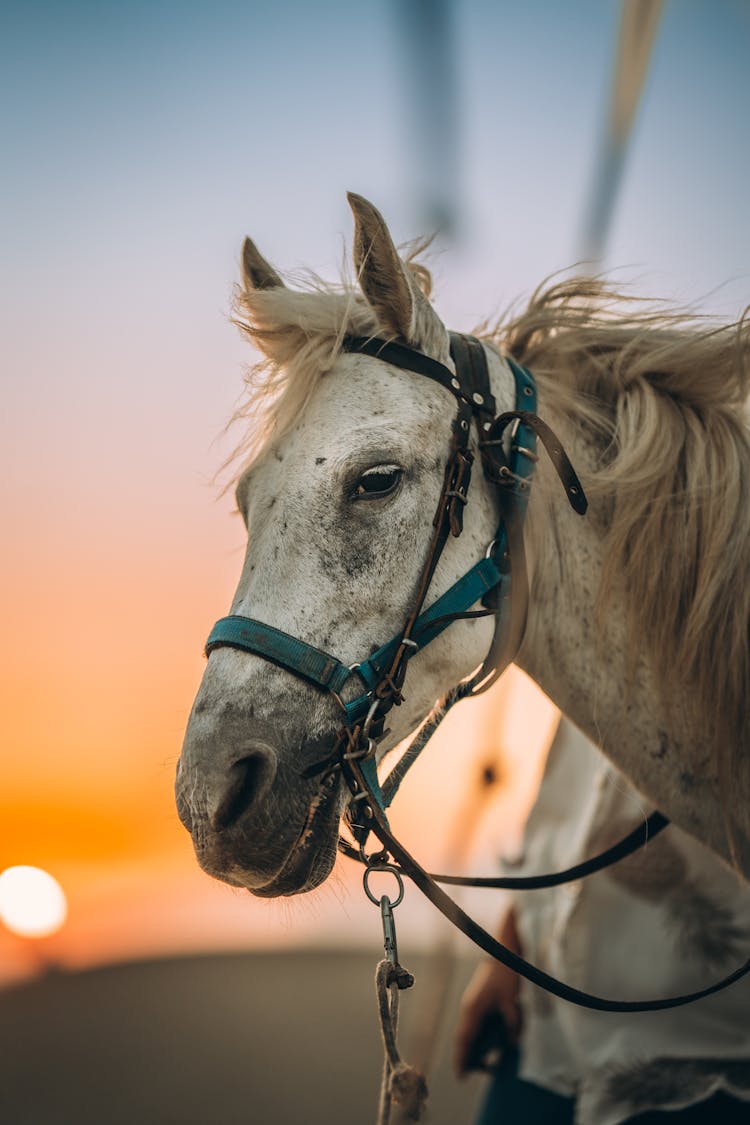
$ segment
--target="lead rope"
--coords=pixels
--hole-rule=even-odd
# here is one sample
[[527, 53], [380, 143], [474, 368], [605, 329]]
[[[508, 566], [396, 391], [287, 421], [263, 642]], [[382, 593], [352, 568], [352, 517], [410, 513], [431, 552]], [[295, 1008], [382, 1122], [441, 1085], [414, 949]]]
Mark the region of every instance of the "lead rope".
[[[376, 971], [376, 990], [384, 1051], [384, 1063], [378, 1111], [377, 1125], [389, 1125], [392, 1105], [395, 1101], [409, 1120], [420, 1121], [426, 1103], [428, 1092], [426, 1079], [422, 1073], [402, 1060], [396, 1042], [398, 1022], [399, 990], [413, 985], [413, 977], [399, 966], [394, 967], [388, 960], [383, 959], [378, 964]], [[409, 983], [402, 983], [405, 976]]]
[[[414, 977], [399, 964], [393, 911], [404, 898], [404, 886], [400, 872], [392, 865], [375, 862], [366, 867], [363, 879], [364, 890], [369, 900], [380, 907], [383, 933], [385, 956], [376, 967], [375, 984], [384, 1053], [384, 1060], [378, 1108], [377, 1125], [389, 1125], [392, 1103], [398, 1104], [409, 1120], [420, 1121], [428, 1093], [426, 1079], [421, 1072], [403, 1061], [396, 1042], [398, 1024], [400, 991], [414, 986]], [[378, 899], [370, 889], [369, 878], [373, 873], [390, 873], [397, 879], [398, 895], [394, 901], [384, 894]]]

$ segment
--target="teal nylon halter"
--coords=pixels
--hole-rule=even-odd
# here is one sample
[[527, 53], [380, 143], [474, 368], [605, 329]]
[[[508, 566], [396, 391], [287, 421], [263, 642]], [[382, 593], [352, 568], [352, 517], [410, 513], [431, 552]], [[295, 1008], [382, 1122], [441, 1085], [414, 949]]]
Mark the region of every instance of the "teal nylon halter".
[[[206, 656], [219, 647], [230, 647], [256, 655], [275, 664], [336, 697], [342, 708], [345, 726], [352, 728], [366, 717], [373, 703], [373, 692], [394, 658], [403, 639], [403, 632], [398, 632], [368, 657], [352, 665], [344, 664], [334, 656], [275, 627], [242, 615], [229, 615], [216, 622], [206, 642]], [[457, 618], [492, 592], [499, 606], [509, 595], [510, 573], [503, 561], [507, 554], [507, 537], [503, 520], [487, 553], [417, 618], [410, 637], [415, 649], [422, 650]], [[366, 353], [407, 370], [422, 374], [438, 382], [470, 408], [479, 424], [477, 404], [449, 368], [413, 349], [375, 339], [345, 341], [345, 350]], [[536, 456], [536, 434], [521, 420], [516, 430], [508, 460], [508, 470], [515, 480], [520, 511], [524, 515]], [[514, 377], [516, 389], [516, 409], [532, 415], [536, 412], [537, 400], [535, 383], [530, 371], [506, 357]], [[354, 676], [360, 680], [365, 689], [347, 704], [341, 698], [341, 691]], [[367, 768], [376, 793], [381, 794], [373, 761], [362, 765]], [[494, 414], [494, 402], [490, 399], [489, 407], [482, 402], [483, 414]]]
[[[369, 657], [356, 664], [346, 665], [333, 656], [274, 627], [244, 616], [232, 615], [219, 620], [212, 629], [206, 644], [206, 654], [219, 647], [233, 647], [262, 657], [284, 668], [317, 687], [339, 695], [347, 682], [354, 677], [359, 677], [367, 690], [348, 703], [343, 704], [346, 725], [352, 726], [365, 717], [372, 701], [370, 695], [395, 655], [401, 640], [401, 633], [396, 634]], [[414, 631], [414, 638], [420, 650], [445, 631], [453, 614], [465, 612], [502, 581], [503, 576], [492, 557], [485, 557], [469, 570], [418, 618]]]

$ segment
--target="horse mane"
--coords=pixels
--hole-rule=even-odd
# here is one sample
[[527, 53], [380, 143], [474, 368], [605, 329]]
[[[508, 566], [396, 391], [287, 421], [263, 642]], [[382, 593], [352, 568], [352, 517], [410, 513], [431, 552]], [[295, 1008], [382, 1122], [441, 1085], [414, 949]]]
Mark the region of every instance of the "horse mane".
[[539, 383], [543, 411], [586, 427], [599, 451], [598, 464], [585, 481], [587, 494], [598, 499], [607, 524], [604, 578], [599, 594], [599, 613], [605, 612], [617, 579], [624, 579], [627, 596], [631, 666], [646, 639], [664, 700], [689, 699], [708, 747], [713, 747], [726, 810], [750, 798], [750, 645], [750, 438], [746, 408], [750, 387], [750, 324], [746, 318], [723, 325], [651, 301], [633, 300], [599, 279], [580, 277], [541, 286], [521, 314], [505, 317], [489, 334], [489, 341], [532, 370]]
[[[750, 658], [750, 441], [745, 408], [750, 390], [750, 322], [717, 324], [656, 302], [635, 299], [597, 278], [579, 277], [542, 284], [519, 315], [507, 314], [491, 328], [484, 324], [476, 334], [532, 370], [539, 383], [543, 411], [586, 427], [600, 452], [598, 464], [583, 483], [607, 514], [605, 578], [598, 599], [603, 613], [619, 578], [626, 583], [632, 653], [647, 639], [664, 698], [674, 698], [676, 674], [709, 746], [713, 746], [727, 809], [732, 785], [750, 800], [749, 710]], [[350, 279], [333, 286], [312, 275], [304, 291], [281, 288], [237, 292], [234, 320], [263, 357], [246, 375], [246, 396], [233, 417], [248, 423], [238, 451], [244, 469], [258, 462], [303, 410], [319, 379], [334, 365], [344, 335], [378, 335], [377, 319]], [[417, 259], [418, 245], [406, 260], [419, 286], [430, 295], [431, 275]]]

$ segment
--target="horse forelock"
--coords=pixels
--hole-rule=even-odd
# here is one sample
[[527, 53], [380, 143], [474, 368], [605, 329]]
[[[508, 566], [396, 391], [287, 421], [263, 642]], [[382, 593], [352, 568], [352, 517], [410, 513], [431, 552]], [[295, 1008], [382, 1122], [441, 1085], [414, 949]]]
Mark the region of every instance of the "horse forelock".
[[[261, 461], [275, 442], [285, 435], [305, 408], [318, 382], [332, 367], [340, 353], [344, 336], [385, 336], [373, 310], [360, 291], [355, 280], [347, 275], [344, 266], [339, 283], [333, 284], [310, 272], [303, 279], [304, 288], [236, 289], [233, 304], [233, 321], [260, 355], [258, 362], [249, 366], [245, 374], [245, 393], [230, 421], [244, 423], [244, 434], [225, 467], [244, 472]], [[405, 263], [418, 287], [428, 297], [432, 287], [431, 273], [418, 257], [429, 243], [423, 240], [405, 247]]]
[[585, 427], [598, 451], [598, 465], [584, 484], [606, 514], [604, 579], [599, 592], [599, 612], [605, 613], [617, 582], [623, 580], [628, 594], [629, 633], [633, 659], [646, 640], [665, 700], [688, 699], [715, 755], [727, 811], [750, 798], [750, 710], [747, 693], [750, 680], [750, 440], [746, 415], [750, 381], [750, 324], [745, 318], [723, 325], [653, 302], [635, 301], [597, 279], [581, 278], [541, 287], [521, 314], [503, 321], [489, 334], [491, 341], [532, 370], [539, 382], [542, 411]]

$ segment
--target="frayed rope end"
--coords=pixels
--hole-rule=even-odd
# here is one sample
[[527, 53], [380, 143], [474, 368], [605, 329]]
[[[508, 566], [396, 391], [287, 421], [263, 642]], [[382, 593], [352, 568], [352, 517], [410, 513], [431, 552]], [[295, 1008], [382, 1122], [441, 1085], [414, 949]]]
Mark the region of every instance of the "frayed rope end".
[[410, 1065], [401, 1062], [392, 1069], [389, 1080], [389, 1088], [392, 1099], [402, 1107], [406, 1115], [410, 1120], [419, 1121], [422, 1115], [428, 1095], [428, 1090], [425, 1078], [420, 1072]]

